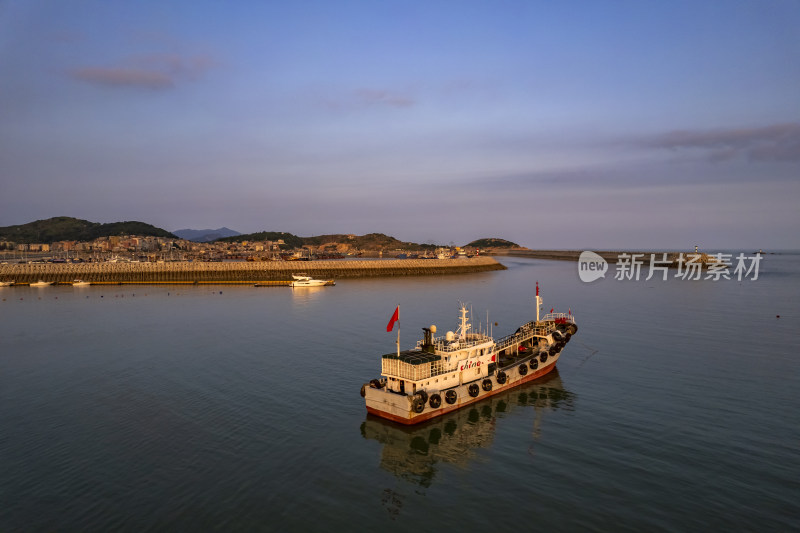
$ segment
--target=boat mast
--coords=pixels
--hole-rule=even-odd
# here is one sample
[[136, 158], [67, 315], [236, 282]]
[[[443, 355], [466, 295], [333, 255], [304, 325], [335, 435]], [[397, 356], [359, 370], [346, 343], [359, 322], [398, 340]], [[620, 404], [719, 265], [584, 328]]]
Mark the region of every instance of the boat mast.
[[400, 334], [399, 313], [399, 303], [397, 306], [398, 322], [396, 344], [398, 359], [400, 355], [400, 340], [399, 338]]
[[539, 322], [540, 320], [540, 309], [542, 304], [542, 300], [540, 296], [539, 295], [539, 291], [538, 280], [536, 283], [536, 321]]
[[466, 340], [468, 331], [470, 327], [467, 316], [468, 311], [465, 305], [461, 303], [461, 317], [459, 329], [459, 340]]

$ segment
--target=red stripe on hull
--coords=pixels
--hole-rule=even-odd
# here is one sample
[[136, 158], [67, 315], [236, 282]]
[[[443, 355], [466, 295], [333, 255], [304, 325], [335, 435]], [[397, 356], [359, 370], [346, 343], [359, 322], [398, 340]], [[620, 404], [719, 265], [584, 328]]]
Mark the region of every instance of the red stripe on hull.
[[481, 390], [482, 394], [458, 405], [443, 407], [416, 415], [411, 418], [407, 418], [371, 408], [367, 406], [368, 413], [406, 425], [414, 425], [462, 408], [491, 396], [508, 390], [541, 377], [547, 374], [555, 368], [555, 361], [554, 363], [534, 372], [511, 384], [504, 385], [487, 392]]

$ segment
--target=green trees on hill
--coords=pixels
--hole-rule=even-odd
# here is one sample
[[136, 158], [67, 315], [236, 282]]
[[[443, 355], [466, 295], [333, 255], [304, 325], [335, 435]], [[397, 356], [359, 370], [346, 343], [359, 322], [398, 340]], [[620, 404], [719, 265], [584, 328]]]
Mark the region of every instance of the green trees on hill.
[[437, 245], [420, 244], [401, 241], [395, 238], [379, 233], [372, 233], [361, 236], [342, 234], [336, 234], [307, 237], [299, 237], [290, 233], [280, 232], [266, 232], [260, 232], [219, 239], [215, 242], [266, 241], [277, 241], [282, 239], [286, 244], [285, 248], [290, 249], [299, 248], [305, 245], [320, 246], [329, 243], [346, 243], [358, 249], [381, 250], [379, 249], [392, 250], [396, 249], [415, 250], [435, 249]]
[[22, 243], [48, 243], [67, 240], [84, 241], [90, 241], [100, 237], [105, 237], [119, 235], [134, 235], [173, 238], [177, 237], [163, 229], [139, 221], [129, 221], [109, 223], [97, 223], [70, 217], [55, 217], [44, 220], [38, 220], [27, 224], [4, 227], [0, 227], [0, 240]]
[[495, 238], [485, 238], [470, 242], [467, 246], [479, 248], [506, 248], [519, 247], [519, 245], [515, 243], [503, 239]]

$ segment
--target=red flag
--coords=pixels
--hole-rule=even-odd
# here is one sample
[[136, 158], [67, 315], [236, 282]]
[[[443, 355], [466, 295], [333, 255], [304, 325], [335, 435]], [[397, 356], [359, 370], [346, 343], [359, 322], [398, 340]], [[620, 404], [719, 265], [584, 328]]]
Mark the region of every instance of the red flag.
[[551, 308], [550, 314], [551, 313], [555, 312], [554, 311], [554, 308]]
[[386, 332], [391, 332], [393, 329], [395, 322], [399, 321], [399, 307], [398, 305], [392, 316], [387, 326]]
[[571, 308], [568, 309], [568, 314], [571, 315]]

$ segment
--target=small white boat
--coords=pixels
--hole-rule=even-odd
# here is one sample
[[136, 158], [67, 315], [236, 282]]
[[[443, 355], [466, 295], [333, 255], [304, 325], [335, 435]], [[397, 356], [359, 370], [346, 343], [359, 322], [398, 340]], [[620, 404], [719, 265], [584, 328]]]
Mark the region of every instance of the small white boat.
[[31, 283], [30, 284], [31, 287], [44, 287], [52, 285], [53, 282], [47, 282], [40, 280], [39, 281]]
[[292, 274], [294, 281], [291, 282], [290, 286], [294, 288], [297, 287], [315, 287], [329, 285], [334, 285], [334, 280], [318, 280], [311, 277], [305, 274]]
[[84, 281], [80, 279], [77, 279], [72, 282], [72, 286], [77, 287], [88, 286], [92, 284], [88, 281]]
[[0, 287], [12, 286], [15, 282], [12, 280], [10, 281], [0, 281]]

